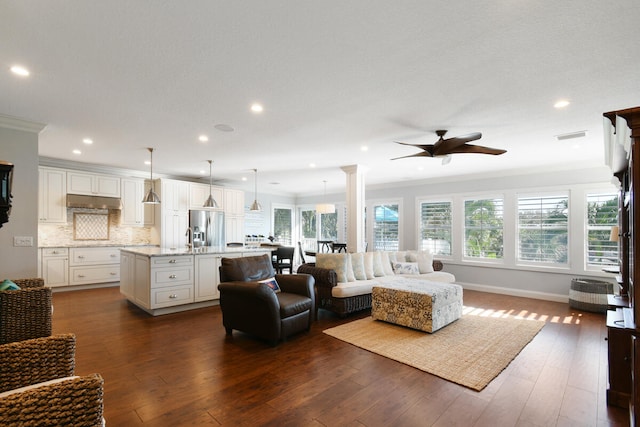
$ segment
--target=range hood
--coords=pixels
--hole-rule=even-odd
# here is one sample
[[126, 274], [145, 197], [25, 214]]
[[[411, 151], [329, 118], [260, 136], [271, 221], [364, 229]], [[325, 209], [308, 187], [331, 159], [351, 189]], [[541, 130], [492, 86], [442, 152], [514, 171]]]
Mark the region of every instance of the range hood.
[[114, 209], [121, 210], [121, 199], [113, 197], [93, 196], [73, 194], [67, 194], [66, 204], [68, 208], [104, 209]]

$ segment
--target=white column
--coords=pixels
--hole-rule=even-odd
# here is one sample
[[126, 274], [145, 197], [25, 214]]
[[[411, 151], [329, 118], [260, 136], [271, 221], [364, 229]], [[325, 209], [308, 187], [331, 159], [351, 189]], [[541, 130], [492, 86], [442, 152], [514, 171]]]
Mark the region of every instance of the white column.
[[347, 230], [347, 252], [363, 252], [365, 249], [365, 232], [364, 225], [365, 203], [365, 196], [364, 167], [361, 165], [350, 165], [341, 167], [346, 174], [346, 200], [347, 216], [346, 220]]

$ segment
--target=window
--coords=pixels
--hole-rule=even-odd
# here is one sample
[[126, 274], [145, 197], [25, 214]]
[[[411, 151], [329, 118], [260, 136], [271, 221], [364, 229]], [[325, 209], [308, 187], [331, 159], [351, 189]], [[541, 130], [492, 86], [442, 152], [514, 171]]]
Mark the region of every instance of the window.
[[314, 209], [300, 209], [300, 218], [301, 242], [304, 250], [316, 251], [317, 243], [317, 230], [316, 213]]
[[395, 251], [399, 250], [399, 204], [379, 204], [373, 206], [373, 222], [372, 226], [373, 236], [373, 251]]
[[274, 240], [286, 246], [292, 246], [293, 243], [292, 239], [293, 233], [293, 209], [284, 207], [274, 207], [273, 212], [273, 237], [277, 240]]
[[451, 223], [451, 208], [452, 202], [424, 202], [420, 203], [420, 232], [419, 250], [427, 250], [434, 254], [441, 255], [451, 255], [452, 228]]
[[518, 197], [518, 260], [527, 262], [561, 264], [568, 264], [568, 195], [554, 195], [550, 196]]
[[465, 208], [465, 220], [464, 233], [465, 239], [464, 252], [465, 257], [490, 259], [503, 259], [503, 199], [499, 198], [494, 199], [483, 199], [465, 200], [464, 204]]
[[618, 225], [618, 198], [617, 194], [610, 194], [587, 194], [587, 229], [585, 242], [587, 255], [586, 262], [588, 267], [600, 267], [605, 266], [618, 265], [618, 243], [610, 240], [612, 227]]
[[338, 235], [337, 216], [338, 218], [337, 212], [326, 214], [320, 214], [320, 240], [331, 240], [335, 242], [338, 240], [337, 235]]

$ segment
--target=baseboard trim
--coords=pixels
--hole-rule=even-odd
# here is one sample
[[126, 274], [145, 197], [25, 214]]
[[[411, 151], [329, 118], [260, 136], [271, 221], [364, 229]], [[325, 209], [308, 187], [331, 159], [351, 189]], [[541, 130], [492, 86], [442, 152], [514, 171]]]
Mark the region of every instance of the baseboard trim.
[[460, 285], [465, 289], [473, 290], [483, 292], [508, 295], [513, 296], [530, 298], [563, 303], [568, 303], [569, 299], [568, 295], [563, 295], [540, 292], [534, 291], [509, 288], [462, 282], [455, 282]]

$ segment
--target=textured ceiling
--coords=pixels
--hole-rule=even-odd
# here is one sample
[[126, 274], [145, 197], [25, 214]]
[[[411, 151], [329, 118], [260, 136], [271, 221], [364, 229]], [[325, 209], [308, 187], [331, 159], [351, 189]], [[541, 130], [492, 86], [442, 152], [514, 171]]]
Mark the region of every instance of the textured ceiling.
[[[322, 193], [325, 179], [328, 192], [344, 190], [345, 176], [339, 166], [358, 164], [367, 167], [366, 184], [374, 184], [513, 173], [517, 171], [557, 168], [582, 168], [603, 165], [602, 112], [640, 105], [640, 45], [637, 41], [640, 4], [637, 0], [510, 1], [253, 1], [65, 1], [1, 0], [0, 7], [0, 114], [48, 124], [40, 138], [40, 156], [146, 171], [147, 147], [154, 147], [154, 170], [159, 173], [195, 178], [208, 169], [207, 159], [214, 159], [213, 177], [221, 183], [253, 189], [252, 168], [258, 168], [260, 190], [293, 194]], [[509, 150], [504, 156], [456, 155], [448, 166], [429, 158], [389, 160], [419, 151], [393, 142], [434, 143], [436, 129], [449, 129], [448, 137], [482, 131], [478, 144]], [[558, 142], [554, 135], [586, 130], [588, 137]], [[18, 63], [31, 70], [29, 78], [19, 78], [7, 70]], [[563, 97], [572, 103], [562, 111], [553, 108], [554, 102]], [[256, 115], [248, 109], [254, 101], [264, 104], [264, 112]], [[216, 124], [232, 125], [234, 132], [217, 131]], [[208, 134], [209, 142], [198, 142], [199, 134]], [[95, 141], [90, 147], [81, 142], [88, 136]], [[83, 151], [80, 156], [71, 153], [75, 147]]]

